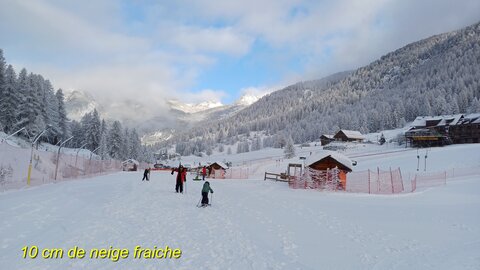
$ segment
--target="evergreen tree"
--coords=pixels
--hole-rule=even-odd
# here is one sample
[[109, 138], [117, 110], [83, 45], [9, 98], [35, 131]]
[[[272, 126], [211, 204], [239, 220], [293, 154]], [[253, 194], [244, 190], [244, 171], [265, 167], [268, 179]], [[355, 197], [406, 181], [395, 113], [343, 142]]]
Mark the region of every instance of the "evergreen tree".
[[293, 158], [295, 155], [295, 149], [292, 138], [290, 137], [287, 141], [286, 146], [284, 151], [285, 157], [286, 158]]
[[[21, 70], [18, 79], [18, 91], [20, 98], [20, 102], [15, 112], [15, 117], [16, 121], [14, 125], [14, 129], [19, 129], [25, 127], [27, 127], [30, 122], [30, 114], [32, 114], [30, 104], [28, 96], [31, 91], [29, 89], [28, 79], [28, 75], [25, 68]], [[31, 132], [30, 129], [26, 131]]]
[[71, 134], [73, 137], [70, 144], [71, 146], [76, 148], [80, 147], [83, 143], [84, 139], [84, 132], [80, 123], [74, 120], [70, 123]]
[[101, 124], [100, 119], [98, 113], [96, 109], [93, 109], [95, 110], [91, 113], [85, 116], [85, 121], [84, 125], [85, 125], [84, 129], [85, 133], [85, 143], [87, 143], [86, 148], [92, 151], [96, 149], [100, 146], [101, 134]]
[[122, 159], [127, 159], [132, 158], [130, 155], [131, 151], [130, 138], [130, 133], [127, 127], [124, 129], [123, 142], [121, 150], [123, 156]]
[[17, 108], [20, 102], [20, 96], [18, 92], [17, 82], [17, 78], [13, 68], [10, 64], [6, 70], [5, 83], [3, 90], [0, 90], [0, 122], [2, 122], [4, 126], [4, 131], [7, 133], [15, 132], [14, 127], [16, 120], [16, 114]]
[[129, 138], [129, 156], [134, 159], [139, 160], [140, 160], [142, 155], [143, 155], [141, 141], [136, 130], [134, 128], [131, 133], [130, 131]]
[[44, 80], [39, 75], [40, 81], [43, 85], [42, 90], [43, 88], [43, 104], [42, 106], [46, 112], [47, 116], [43, 118], [50, 127], [48, 131], [48, 136], [52, 139], [50, 140], [54, 145], [62, 138], [61, 134], [61, 130], [59, 124], [59, 105], [52, 86], [49, 80]]
[[107, 142], [108, 142], [108, 155], [114, 159], [120, 160], [124, 157], [124, 153], [122, 153], [124, 146], [124, 140], [123, 136], [122, 127], [119, 121], [114, 121], [110, 130], [109, 133]]
[[[6, 126], [8, 126], [7, 122], [9, 117], [5, 114], [5, 108], [3, 107], [9, 106], [8, 101], [7, 94], [6, 84], [7, 86], [6, 69], [6, 63], [3, 55], [3, 51], [4, 50], [0, 49], [0, 123], [2, 123]], [[2, 130], [5, 128], [3, 126]]]
[[101, 129], [101, 133], [100, 148], [97, 153], [99, 154], [102, 160], [108, 159], [109, 158], [108, 151], [107, 139], [108, 137], [108, 128], [106, 123], [105, 120], [102, 120]]
[[55, 95], [57, 101], [58, 107], [58, 122], [59, 132], [60, 138], [66, 139], [69, 135], [68, 126], [68, 120], [66, 111], [65, 107], [64, 96], [62, 89], [58, 89]]

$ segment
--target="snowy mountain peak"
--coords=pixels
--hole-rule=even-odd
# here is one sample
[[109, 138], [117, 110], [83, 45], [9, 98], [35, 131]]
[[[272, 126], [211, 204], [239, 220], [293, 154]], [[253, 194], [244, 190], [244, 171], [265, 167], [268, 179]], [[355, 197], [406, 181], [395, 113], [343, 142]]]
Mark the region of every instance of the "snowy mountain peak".
[[249, 94], [245, 94], [239, 98], [235, 103], [236, 105], [243, 106], [248, 106], [254, 103], [258, 100], [260, 99], [260, 97], [253, 95]]
[[99, 109], [99, 105], [92, 96], [88, 93], [83, 91], [77, 90], [73, 90], [69, 91], [66, 91], [65, 96], [65, 103], [68, 116], [71, 119], [79, 121], [85, 114], [92, 112], [95, 108]]
[[221, 102], [215, 101], [206, 101], [196, 104], [187, 103], [183, 103], [177, 100], [170, 100], [169, 103], [172, 109], [178, 110], [189, 114], [201, 112], [210, 109], [219, 107], [224, 106]]

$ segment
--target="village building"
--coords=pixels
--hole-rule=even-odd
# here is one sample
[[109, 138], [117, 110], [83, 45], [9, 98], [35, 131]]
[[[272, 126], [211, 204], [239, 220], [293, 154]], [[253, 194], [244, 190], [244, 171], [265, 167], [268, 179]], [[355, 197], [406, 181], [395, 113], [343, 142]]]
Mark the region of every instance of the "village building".
[[324, 134], [320, 137], [321, 145], [324, 146], [330, 143], [331, 142], [335, 141], [334, 135], [328, 135]]
[[450, 144], [471, 143], [480, 143], [480, 113], [474, 114], [462, 114], [433, 116], [419, 116], [413, 121], [411, 129], [404, 134], [408, 145], [415, 147], [420, 147], [441, 146]]
[[339, 131], [334, 135], [334, 139], [338, 141], [351, 142], [361, 142], [365, 139], [363, 135], [358, 131], [346, 130], [343, 129]]
[[228, 167], [225, 163], [221, 162], [214, 162], [206, 166], [207, 172], [207, 177], [212, 178], [218, 178], [222, 179], [225, 177], [225, 173], [228, 168]]
[[[311, 170], [315, 175], [315, 171], [320, 172], [330, 172], [325, 177], [332, 177], [332, 170], [337, 174], [333, 176], [338, 178], [340, 182], [342, 188], [345, 189], [346, 185], [346, 174], [352, 171], [352, 161], [347, 157], [337, 152], [329, 151], [323, 151], [307, 158], [305, 162], [305, 166]], [[320, 179], [323, 181], [327, 181], [330, 179]], [[322, 175], [321, 173], [318, 174]]]

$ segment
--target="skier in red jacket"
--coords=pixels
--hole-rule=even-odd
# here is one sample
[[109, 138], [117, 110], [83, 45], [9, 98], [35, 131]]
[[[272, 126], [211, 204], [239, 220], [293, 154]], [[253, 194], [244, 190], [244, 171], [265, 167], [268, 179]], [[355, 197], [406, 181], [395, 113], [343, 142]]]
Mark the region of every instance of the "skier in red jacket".
[[204, 180], [205, 182], [205, 178], [207, 173], [206, 166], [203, 166], [202, 171], [203, 182]]
[[171, 173], [173, 176], [174, 172], [177, 172], [176, 180], [176, 184], [175, 189], [177, 193], [179, 193], [177, 192], [183, 193], [183, 184], [186, 180], [186, 175], [187, 171], [186, 168], [181, 165], [180, 164], [178, 168], [173, 168]]

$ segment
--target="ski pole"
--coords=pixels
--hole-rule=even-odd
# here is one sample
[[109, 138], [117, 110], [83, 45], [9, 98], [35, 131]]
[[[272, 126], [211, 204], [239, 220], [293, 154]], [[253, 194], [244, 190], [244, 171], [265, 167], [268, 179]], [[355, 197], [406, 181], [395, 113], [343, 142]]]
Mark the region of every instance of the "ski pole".
[[199, 207], [200, 203], [201, 203], [202, 199], [200, 199], [196, 206]]
[[211, 193], [210, 204], [211, 205], [212, 205], [213, 199], [213, 193]]

